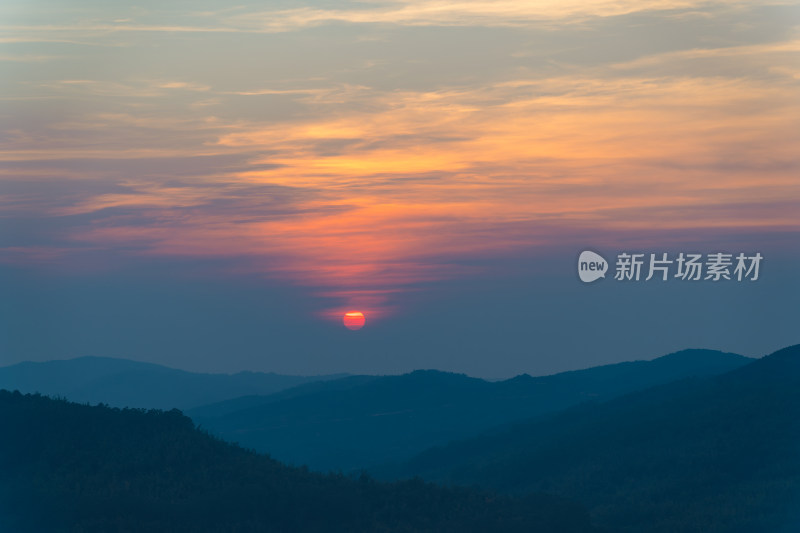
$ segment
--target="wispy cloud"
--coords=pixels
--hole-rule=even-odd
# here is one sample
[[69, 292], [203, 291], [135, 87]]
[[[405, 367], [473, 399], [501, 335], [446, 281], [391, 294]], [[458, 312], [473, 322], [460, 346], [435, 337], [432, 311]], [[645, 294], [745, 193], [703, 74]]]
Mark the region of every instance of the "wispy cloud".
[[617, 16], [637, 12], [689, 9], [702, 5], [706, 7], [713, 4], [729, 6], [751, 4], [744, 1], [735, 3], [721, 1], [700, 3], [692, 0], [646, 0], [642, 1], [576, 0], [561, 1], [549, 0], [530, 0], [468, 1], [434, 0], [415, 1], [414, 0], [373, 2], [368, 8], [328, 9], [304, 7], [294, 9], [241, 14], [228, 17], [226, 21], [232, 26], [244, 29], [267, 31], [286, 31], [331, 23], [404, 25], [413, 26], [489, 26], [522, 27], [533, 24], [558, 21], [574, 24], [587, 17], [604, 17]]
[[[73, 24], [38, 24], [0, 25], [0, 29], [17, 35], [82, 33], [96, 36], [111, 33], [252, 33], [293, 31], [335, 23], [367, 25], [495, 27], [522, 27], [539, 24], [578, 24], [591, 18], [620, 16], [634, 13], [661, 12], [666, 16], [680, 17], [714, 8], [735, 9], [764, 5], [750, 0], [496, 0], [489, 1], [439, 0], [378, 0], [336, 9], [305, 6], [288, 9], [258, 10], [245, 6], [211, 12], [189, 13], [174, 19], [174, 23], [143, 23], [134, 18], [109, 18], [105, 20], [80, 21]], [[768, 6], [795, 5], [792, 0], [770, 0]], [[20, 40], [32, 38], [13, 36], [4, 39]], [[215, 24], [208, 24], [208, 19], [213, 19]]]

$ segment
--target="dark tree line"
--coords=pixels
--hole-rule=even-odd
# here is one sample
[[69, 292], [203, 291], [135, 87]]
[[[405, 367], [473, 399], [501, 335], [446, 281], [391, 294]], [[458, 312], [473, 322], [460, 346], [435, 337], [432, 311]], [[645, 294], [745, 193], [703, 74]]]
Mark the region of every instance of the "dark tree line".
[[219, 440], [195, 428], [191, 420], [175, 410], [168, 412], [81, 405], [40, 396], [0, 390], [0, 531], [135, 532], [143, 531], [198, 532], [491, 532], [594, 532], [585, 509], [564, 499], [540, 495], [512, 499], [470, 489], [441, 488], [418, 480], [392, 483], [378, 483], [363, 475], [359, 480], [336, 474], [325, 475], [283, 465], [270, 458]]

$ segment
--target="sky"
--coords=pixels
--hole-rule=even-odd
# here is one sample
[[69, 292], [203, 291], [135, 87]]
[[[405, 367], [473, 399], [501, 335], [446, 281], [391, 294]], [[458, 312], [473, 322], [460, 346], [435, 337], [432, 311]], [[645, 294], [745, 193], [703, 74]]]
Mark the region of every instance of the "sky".
[[[71, 3], [9, 0], [0, 5], [0, 364], [92, 355], [129, 358], [197, 371], [273, 371], [292, 374], [389, 373], [435, 368], [495, 379], [526, 372], [534, 375], [657, 356], [685, 348], [713, 348], [756, 357], [800, 341], [800, 39], [800, 6], [797, 2], [630, 0], [267, 2], [234, 5], [219, 1], [120, 3], [82, 0]], [[666, 254], [762, 254], [758, 279], [730, 280], [615, 280], [615, 262], [620, 253]], [[586, 249], [600, 253], [611, 265], [607, 277], [585, 284], [577, 276], [578, 255]], [[363, 311], [367, 325], [353, 332], [341, 324], [345, 311]]]

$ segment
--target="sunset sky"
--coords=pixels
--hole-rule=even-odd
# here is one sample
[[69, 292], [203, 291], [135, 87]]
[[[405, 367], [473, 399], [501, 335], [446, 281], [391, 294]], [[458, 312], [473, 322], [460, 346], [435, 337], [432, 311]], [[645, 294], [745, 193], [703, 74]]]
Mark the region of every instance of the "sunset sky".
[[[760, 355], [800, 340], [800, 4], [790, 2], [629, 0], [609, 1], [278, 1], [233, 5], [218, 1], [120, 3], [99, 1], [51, 2], [10, 0], [0, 4], [0, 364], [90, 355], [124, 357], [200, 371], [258, 370], [310, 374], [333, 372], [391, 373], [434, 367], [497, 379], [522, 372], [539, 374], [702, 347]], [[612, 261], [619, 251], [760, 253], [765, 256], [759, 281], [722, 283], [578, 281], [575, 261], [583, 249], [596, 250]], [[363, 311], [368, 324], [356, 332], [342, 326], [345, 311]]]

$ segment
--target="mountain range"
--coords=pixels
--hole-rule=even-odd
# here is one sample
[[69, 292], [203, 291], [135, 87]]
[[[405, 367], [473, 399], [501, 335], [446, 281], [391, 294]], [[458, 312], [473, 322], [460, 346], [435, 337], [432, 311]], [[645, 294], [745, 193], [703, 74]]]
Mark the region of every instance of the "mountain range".
[[15, 390], [28, 393], [38, 393], [84, 403], [104, 403], [112, 406], [127, 407], [173, 409], [185, 409], [250, 394], [266, 395], [305, 383], [342, 378], [344, 374], [312, 377], [283, 375], [272, 373], [244, 372], [233, 374], [212, 374], [188, 372], [155, 364], [122, 359], [99, 357], [81, 357], [73, 359], [42, 362], [24, 362], [0, 368], [0, 389]]
[[306, 377], [247, 372], [230, 375], [193, 373], [157, 365], [121, 359], [91, 357], [36, 363], [23, 363], [0, 368], [0, 388], [48, 395], [86, 403], [103, 403], [114, 407], [182, 409], [197, 423], [217, 436], [270, 455], [282, 461], [321, 470], [352, 471], [407, 459], [427, 448], [474, 436], [487, 429], [556, 411], [585, 401], [606, 399], [683, 378], [713, 375], [731, 370], [752, 361], [740, 355], [708, 350], [685, 350], [647, 361], [634, 361], [539, 377], [524, 374], [507, 380], [492, 382], [459, 374], [427, 370], [392, 376], [340, 375]]
[[307, 465], [314, 469], [350, 471], [411, 457], [429, 447], [472, 436], [490, 428], [559, 410], [588, 400], [602, 400], [683, 378], [713, 375], [732, 370], [753, 360], [739, 355], [708, 350], [685, 350], [651, 360], [622, 363], [540, 377], [522, 375], [503, 381], [491, 382], [462, 375], [429, 370], [394, 376], [352, 376], [341, 379], [302, 385], [267, 396], [248, 396], [190, 410], [186, 413], [204, 428], [223, 438], [272, 455], [282, 461]]
[[712, 532], [797, 531], [786, 524], [800, 523], [800, 345], [794, 345], [721, 375], [685, 379], [601, 402], [592, 402], [427, 451], [400, 466], [382, 470], [381, 475], [392, 478], [414, 476], [454, 485], [477, 485], [516, 495], [542, 490], [585, 503], [598, 524], [620, 532]]
[[[197, 375], [129, 361], [92, 359], [17, 365], [0, 369], [0, 382], [5, 388], [66, 391], [82, 393], [106, 404], [127, 401], [113, 383], [143, 383], [170, 389], [157, 396], [149, 389], [120, 389], [137, 403], [187, 405], [209, 395], [222, 400], [187, 409], [193, 420], [180, 413], [83, 405], [0, 390], [0, 530], [29, 531], [231, 531], [262, 531], [268, 526], [277, 531], [531, 531], [649, 533], [793, 533], [800, 524], [800, 348], [797, 344], [756, 360], [729, 353], [689, 349], [653, 359], [538, 377], [523, 375], [497, 382], [430, 370], [395, 376], [292, 377], [263, 374], [248, 377], [260, 387], [276, 387], [268, 395], [236, 388], [236, 376]], [[315, 473], [221, 441], [221, 437], [313, 469], [353, 471], [347, 475]]]

